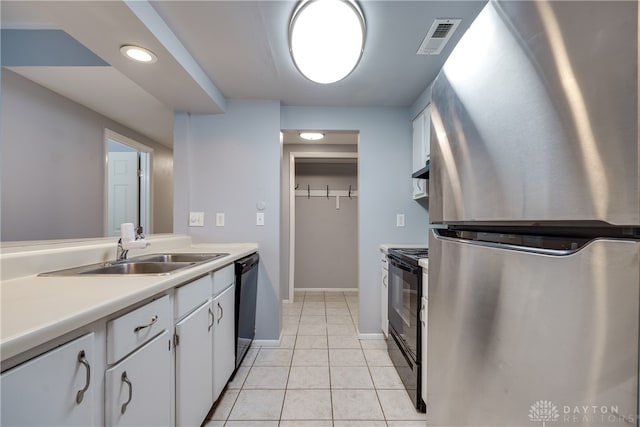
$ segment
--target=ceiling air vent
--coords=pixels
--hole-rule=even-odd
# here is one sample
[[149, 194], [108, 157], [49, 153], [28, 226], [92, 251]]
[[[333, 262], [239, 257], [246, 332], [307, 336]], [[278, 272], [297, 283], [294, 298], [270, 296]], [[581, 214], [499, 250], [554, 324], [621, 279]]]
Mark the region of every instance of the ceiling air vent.
[[440, 53], [460, 23], [462, 19], [436, 19], [430, 28], [427, 34], [417, 52], [418, 55], [436, 55]]

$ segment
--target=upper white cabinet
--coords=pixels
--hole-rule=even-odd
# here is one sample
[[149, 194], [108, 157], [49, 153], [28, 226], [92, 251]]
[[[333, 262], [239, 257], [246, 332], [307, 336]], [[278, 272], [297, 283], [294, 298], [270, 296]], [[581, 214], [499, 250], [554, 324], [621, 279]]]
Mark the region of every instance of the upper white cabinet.
[[[413, 120], [413, 171], [414, 173], [424, 168], [430, 157], [430, 104]], [[413, 199], [428, 197], [428, 180], [413, 178]]]
[[102, 420], [94, 420], [96, 377], [102, 373], [95, 372], [94, 355], [94, 334], [91, 333], [33, 359], [0, 375], [1, 403], [1, 426], [40, 426], [44, 425], [69, 426], [85, 426], [102, 425]]

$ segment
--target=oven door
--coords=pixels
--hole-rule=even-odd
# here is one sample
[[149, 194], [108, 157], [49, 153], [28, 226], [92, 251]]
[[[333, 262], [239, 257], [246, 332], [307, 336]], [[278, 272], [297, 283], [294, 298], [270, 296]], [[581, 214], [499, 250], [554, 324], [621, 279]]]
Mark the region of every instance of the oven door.
[[403, 342], [405, 348], [410, 351], [410, 355], [414, 360], [418, 360], [420, 342], [419, 325], [418, 315], [421, 296], [421, 268], [408, 265], [390, 256], [389, 259], [389, 269], [388, 288], [389, 292], [388, 307], [389, 326], [393, 329], [394, 334]]

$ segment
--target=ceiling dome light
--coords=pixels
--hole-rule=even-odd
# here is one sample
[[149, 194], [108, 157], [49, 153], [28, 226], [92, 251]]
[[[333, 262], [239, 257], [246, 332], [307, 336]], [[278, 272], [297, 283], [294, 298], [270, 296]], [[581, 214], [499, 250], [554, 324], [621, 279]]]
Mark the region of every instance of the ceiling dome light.
[[305, 77], [317, 83], [326, 84], [337, 82], [348, 76], [355, 68], [359, 62], [363, 52], [366, 30], [364, 17], [358, 5], [353, 0], [303, 0], [294, 12], [289, 25], [289, 47], [295, 66]]
[[314, 132], [302, 132], [298, 134], [303, 139], [311, 141], [320, 140], [324, 138], [324, 133]]
[[157, 57], [154, 53], [147, 49], [141, 47], [130, 45], [125, 45], [120, 48], [121, 53], [126, 57], [133, 60], [140, 62], [147, 63], [153, 63], [157, 61]]

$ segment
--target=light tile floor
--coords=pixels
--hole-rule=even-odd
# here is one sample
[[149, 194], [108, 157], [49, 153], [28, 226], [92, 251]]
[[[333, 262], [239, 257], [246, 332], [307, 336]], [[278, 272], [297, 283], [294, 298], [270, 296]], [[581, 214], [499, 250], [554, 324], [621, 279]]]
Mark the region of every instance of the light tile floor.
[[415, 410], [388, 356], [385, 340], [360, 340], [357, 333], [358, 297], [356, 292], [295, 292], [295, 302], [283, 305], [283, 324], [284, 334], [280, 347], [251, 347], [241, 366], [219, 400], [206, 427], [426, 427], [426, 416]]

